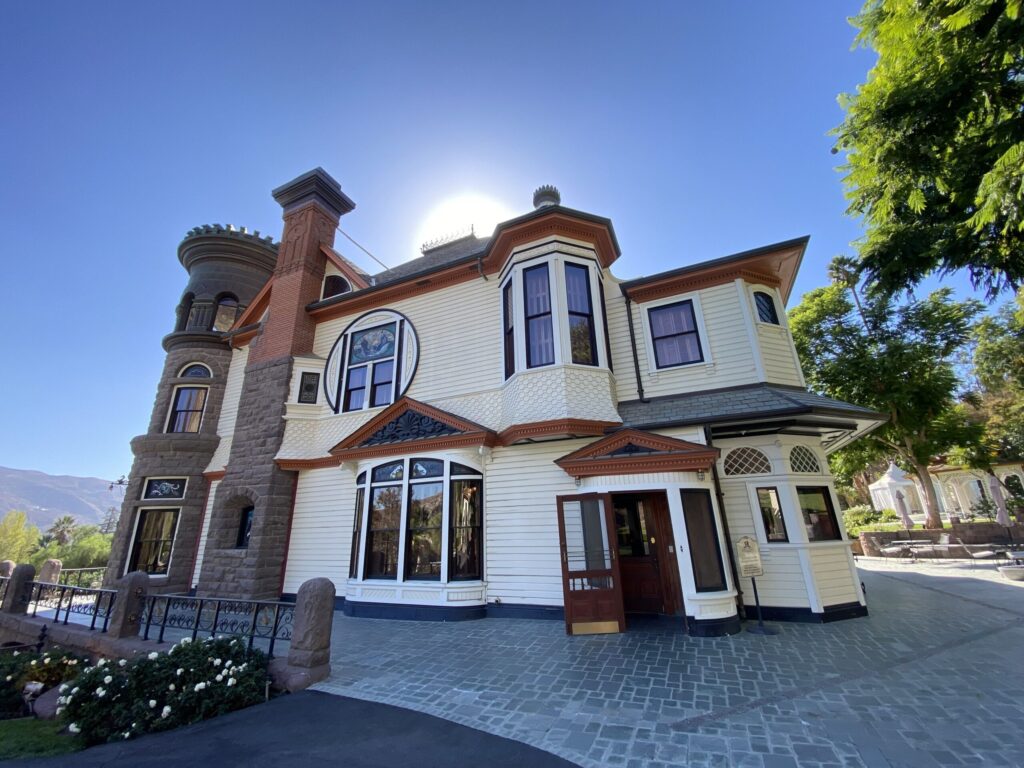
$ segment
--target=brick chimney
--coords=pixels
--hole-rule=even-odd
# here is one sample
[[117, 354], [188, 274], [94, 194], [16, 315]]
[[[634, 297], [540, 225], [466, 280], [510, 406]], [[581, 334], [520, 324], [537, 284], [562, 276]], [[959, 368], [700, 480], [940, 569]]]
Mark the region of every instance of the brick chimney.
[[308, 304], [319, 299], [324, 272], [324, 259], [320, 251], [321, 244], [332, 246], [337, 225], [341, 216], [354, 209], [355, 203], [342, 192], [339, 183], [321, 168], [316, 168], [273, 190], [272, 194], [283, 209], [284, 224], [267, 318], [262, 332], [250, 351], [250, 363], [266, 361], [308, 353], [312, 350], [315, 326], [305, 309]]

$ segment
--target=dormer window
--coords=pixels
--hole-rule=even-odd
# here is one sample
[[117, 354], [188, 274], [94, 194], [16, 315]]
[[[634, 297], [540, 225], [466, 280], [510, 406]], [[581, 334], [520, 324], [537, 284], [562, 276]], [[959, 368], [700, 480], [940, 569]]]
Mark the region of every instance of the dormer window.
[[225, 332], [231, 329], [235, 322], [238, 312], [238, 301], [236, 297], [230, 294], [225, 294], [218, 298], [216, 312], [212, 327], [212, 331]]
[[755, 291], [753, 295], [759, 322], [776, 325], [780, 325], [779, 317], [777, 311], [774, 298], [771, 294], [764, 291]]
[[322, 300], [351, 291], [351, 287], [348, 281], [340, 275], [332, 275], [325, 276], [322, 293]]
[[542, 263], [526, 262], [523, 266], [513, 265], [502, 286], [502, 321], [505, 379], [510, 378], [518, 370], [526, 370], [559, 364], [571, 364], [593, 366], [609, 365], [599, 339], [603, 340], [603, 320], [595, 310], [600, 304], [600, 282], [595, 263], [581, 258], [569, 258], [559, 254]]

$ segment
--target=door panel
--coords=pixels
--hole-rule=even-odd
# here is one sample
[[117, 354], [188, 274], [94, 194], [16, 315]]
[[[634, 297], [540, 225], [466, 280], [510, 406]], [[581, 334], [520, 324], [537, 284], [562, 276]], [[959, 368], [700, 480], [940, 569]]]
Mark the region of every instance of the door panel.
[[622, 579], [625, 613], [663, 613], [664, 606], [658, 549], [659, 530], [644, 499], [636, 496], [617, 496], [613, 497]]
[[557, 497], [566, 627], [567, 634], [586, 634], [620, 632], [625, 629], [621, 581], [611, 500], [607, 495], [585, 494], [586, 495]]

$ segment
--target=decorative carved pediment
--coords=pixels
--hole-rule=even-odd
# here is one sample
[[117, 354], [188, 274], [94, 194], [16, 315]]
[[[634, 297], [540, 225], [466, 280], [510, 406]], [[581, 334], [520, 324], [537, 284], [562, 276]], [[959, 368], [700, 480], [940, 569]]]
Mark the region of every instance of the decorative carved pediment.
[[566, 472], [575, 477], [583, 477], [671, 471], [708, 471], [720, 455], [719, 449], [700, 444], [633, 429], [622, 429], [554, 461]]
[[329, 451], [335, 457], [354, 458], [469, 446], [494, 445], [497, 437], [494, 432], [478, 424], [404, 396]]

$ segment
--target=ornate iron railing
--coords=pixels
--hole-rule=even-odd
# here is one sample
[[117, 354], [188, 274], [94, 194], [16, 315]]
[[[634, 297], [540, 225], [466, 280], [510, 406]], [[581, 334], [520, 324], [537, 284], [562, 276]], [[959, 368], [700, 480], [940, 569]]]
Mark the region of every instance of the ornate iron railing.
[[[72, 614], [83, 617], [82, 621], [76, 620], [76, 624], [88, 624], [90, 630], [97, 629], [97, 624], [103, 634], [107, 631], [117, 592], [116, 590], [95, 589], [43, 582], [30, 582], [28, 605], [32, 616], [36, 617], [41, 612], [54, 611], [53, 622], [67, 625], [71, 619]], [[62, 610], [64, 615], [61, 623]]]
[[280, 602], [191, 597], [175, 595], [151, 595], [146, 598], [143, 639], [148, 641], [154, 632], [156, 642], [164, 642], [167, 629], [179, 631], [171, 634], [190, 636], [193, 641], [201, 634], [212, 637], [223, 635], [247, 638], [250, 650], [257, 640], [267, 641], [267, 653], [272, 659], [276, 642], [291, 640], [294, 617], [294, 604]]
[[2, 603], [6, 595], [7, 590], [9, 582], [9, 577], [0, 577], [0, 603]]
[[93, 568], [65, 569], [61, 571], [58, 579], [58, 583], [71, 586], [95, 588], [99, 588], [102, 582], [106, 569], [105, 567], [96, 567]]

